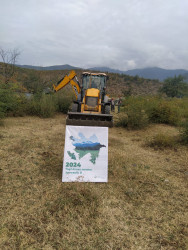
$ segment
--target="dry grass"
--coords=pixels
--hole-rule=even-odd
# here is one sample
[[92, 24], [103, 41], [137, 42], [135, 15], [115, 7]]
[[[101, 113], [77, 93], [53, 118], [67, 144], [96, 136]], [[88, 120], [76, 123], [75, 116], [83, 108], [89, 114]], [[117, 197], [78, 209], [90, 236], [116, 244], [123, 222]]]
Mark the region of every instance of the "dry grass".
[[30, 117], [5, 119], [5, 126], [0, 128], [0, 152], [1, 198], [0, 249], [166, 249], [188, 249], [187, 234], [187, 184], [188, 172], [187, 168], [188, 162], [188, 147], [179, 146], [175, 149], [157, 150], [144, 146], [146, 138], [155, 136], [159, 131], [170, 136], [177, 135], [177, 129], [166, 125], [154, 125], [146, 130], [138, 131], [128, 131], [121, 128], [112, 128], [109, 132], [109, 180], [108, 184], [100, 183], [61, 183], [62, 161], [64, 148], [65, 116], [57, 116], [53, 119], [43, 119]]

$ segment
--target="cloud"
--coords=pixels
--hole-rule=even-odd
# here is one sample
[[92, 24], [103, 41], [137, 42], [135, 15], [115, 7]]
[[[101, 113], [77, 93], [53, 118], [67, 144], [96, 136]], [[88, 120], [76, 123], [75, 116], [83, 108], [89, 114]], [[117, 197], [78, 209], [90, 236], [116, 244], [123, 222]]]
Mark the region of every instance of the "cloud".
[[8, 0], [1, 1], [0, 18], [0, 46], [6, 49], [17, 47], [23, 51], [20, 57], [20, 63], [25, 64], [41, 65], [42, 66], [58, 64], [70, 64], [81, 67], [102, 66], [113, 67], [124, 70], [128, 69], [155, 66], [167, 68], [187, 68], [188, 51], [187, 46], [188, 34], [187, 30], [188, 16], [186, 12], [188, 8], [188, 2], [185, 0], [166, 0], [165, 2], [161, 0], [156, 1], [146, 0], [81, 0], [78, 1], [74, 0], [26, 0]]

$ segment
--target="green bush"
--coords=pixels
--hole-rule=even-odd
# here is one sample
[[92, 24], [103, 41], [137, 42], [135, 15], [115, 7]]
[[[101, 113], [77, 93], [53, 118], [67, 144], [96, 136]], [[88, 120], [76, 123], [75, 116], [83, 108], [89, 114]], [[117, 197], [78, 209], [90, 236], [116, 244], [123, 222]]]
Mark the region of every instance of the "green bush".
[[[133, 97], [125, 99], [124, 104], [125, 108], [126, 107], [125, 111], [128, 107], [140, 107], [141, 110], [144, 110], [148, 117], [150, 123], [161, 123], [174, 125], [178, 125], [182, 117], [186, 115], [188, 111], [188, 107], [186, 106], [187, 102], [187, 99], [180, 101], [179, 99], [175, 98], [168, 99], [164, 99], [158, 96], [155, 97]], [[182, 106], [178, 105], [181, 103]]]
[[[118, 119], [117, 125], [125, 127], [134, 128], [142, 128], [148, 125], [148, 123], [162, 123], [166, 124], [175, 125], [175, 126], [180, 125], [183, 120], [188, 117], [188, 98], [163, 98], [159, 96], [152, 97], [145, 96], [147, 97], [139, 97], [131, 96], [124, 99], [120, 115]], [[122, 115], [124, 112], [127, 116]]]
[[0, 113], [1, 113], [0, 117], [5, 116], [22, 116], [25, 114], [26, 110], [26, 103], [27, 101], [23, 94], [17, 93], [13, 90], [5, 86], [2, 86], [0, 89]]
[[17, 99], [15, 94], [12, 90], [5, 88], [1, 88], [0, 91], [0, 105], [1, 113], [2, 111], [5, 115], [9, 113], [10, 112], [14, 111], [17, 107]]
[[73, 101], [73, 96], [67, 95], [65, 94], [67, 93], [63, 94], [60, 92], [58, 93], [56, 93], [57, 105], [58, 110], [56, 111], [61, 112], [65, 114], [68, 112], [70, 106]]
[[183, 124], [183, 128], [181, 130], [181, 141], [186, 144], [188, 144], [188, 120], [185, 120], [187, 121]]
[[180, 119], [178, 111], [179, 110], [169, 103], [165, 101], [158, 101], [160, 102], [151, 103], [147, 110], [150, 122], [155, 123], [161, 123], [173, 125], [177, 125]]
[[141, 97], [129, 97], [124, 101], [123, 105], [124, 107], [122, 112], [120, 112], [117, 123], [116, 125], [119, 126], [126, 127], [129, 129], [141, 129], [147, 126], [149, 122], [148, 116], [144, 108], [145, 104], [145, 100]]
[[36, 95], [35, 94], [31, 100], [30, 100], [28, 104], [27, 113], [31, 115], [36, 115], [44, 118], [53, 117], [57, 109], [57, 106], [56, 101], [53, 95], [48, 95], [42, 94], [41, 96], [37, 94]]
[[172, 98], [170, 101], [170, 103], [174, 108], [178, 110], [178, 115], [179, 113], [180, 118], [185, 119], [183, 118], [188, 118], [188, 98]]
[[145, 127], [147, 127], [147, 126], [149, 122], [148, 117], [144, 110], [138, 107], [131, 107], [133, 108], [129, 108], [127, 112], [128, 118], [127, 128], [132, 129], [141, 129]]
[[188, 84], [184, 81], [184, 77], [180, 75], [178, 77], [176, 76], [172, 78], [170, 77], [166, 79], [165, 79], [163, 87], [160, 90], [161, 93], [165, 93], [168, 97], [181, 97], [188, 96]]
[[0, 126], [3, 125], [4, 112], [3, 111], [1, 107], [1, 102], [0, 105]]
[[115, 125], [119, 127], [127, 127], [128, 123], [128, 118], [127, 114], [121, 113], [120, 114], [117, 121], [116, 121]]
[[40, 110], [39, 108], [40, 112], [39, 115], [44, 118], [53, 117], [55, 114], [56, 109], [57, 111], [56, 103], [54, 97], [51, 95], [43, 95], [41, 99], [40, 100], [39, 104], [40, 106]]
[[4, 116], [22, 116], [26, 114], [32, 115], [36, 115], [44, 118], [51, 117], [56, 113], [54, 112], [60, 112], [67, 113], [68, 110], [73, 100], [73, 96], [68, 93], [64, 92], [62, 94], [62, 92], [51, 94], [44, 94], [40, 91], [33, 95], [31, 99], [27, 99], [25, 95], [15, 91], [15, 90], [11, 89], [11, 86], [5, 85], [1, 85], [0, 92], [0, 117], [1, 121]]
[[56, 111], [57, 112], [67, 113], [71, 103], [72, 103], [72, 96], [66, 95], [68, 94], [62, 93], [61, 92], [59, 93], [49, 94], [47, 95], [39, 93], [37, 93], [29, 100], [27, 109], [28, 111], [27, 113], [31, 115], [36, 115], [44, 118], [53, 117]]
[[173, 137], [168, 135], [162, 134], [158, 134], [156, 135], [152, 138], [148, 140], [147, 139], [146, 146], [153, 147], [153, 148], [162, 150], [166, 148], [175, 148], [175, 147], [177, 144], [177, 140]]

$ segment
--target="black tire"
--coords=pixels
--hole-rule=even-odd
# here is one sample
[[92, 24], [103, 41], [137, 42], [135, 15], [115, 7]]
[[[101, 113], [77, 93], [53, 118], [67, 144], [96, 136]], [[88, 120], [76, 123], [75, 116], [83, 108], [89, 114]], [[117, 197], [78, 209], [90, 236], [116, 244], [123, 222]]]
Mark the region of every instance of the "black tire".
[[105, 105], [105, 112], [103, 113], [107, 114], [110, 114], [110, 106], [109, 105]]
[[72, 112], [78, 112], [78, 104], [77, 103], [73, 103], [72, 106]]

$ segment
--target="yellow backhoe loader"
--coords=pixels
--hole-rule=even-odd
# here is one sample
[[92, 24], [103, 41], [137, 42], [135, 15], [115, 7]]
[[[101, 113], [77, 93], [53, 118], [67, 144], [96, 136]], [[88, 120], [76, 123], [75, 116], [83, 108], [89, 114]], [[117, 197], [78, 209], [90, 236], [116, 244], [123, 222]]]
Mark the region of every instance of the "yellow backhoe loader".
[[110, 113], [110, 104], [108, 96], [106, 94], [106, 89], [107, 75], [104, 73], [98, 73], [82, 72], [82, 80], [80, 84], [77, 77], [75, 71], [71, 71], [70, 73], [60, 80], [57, 84], [57, 86], [53, 85], [54, 91], [58, 91], [63, 88], [70, 83], [72, 87], [76, 97], [76, 101], [72, 105], [72, 110], [68, 114], [66, 121], [66, 125], [87, 126], [113, 127], [113, 117]]

